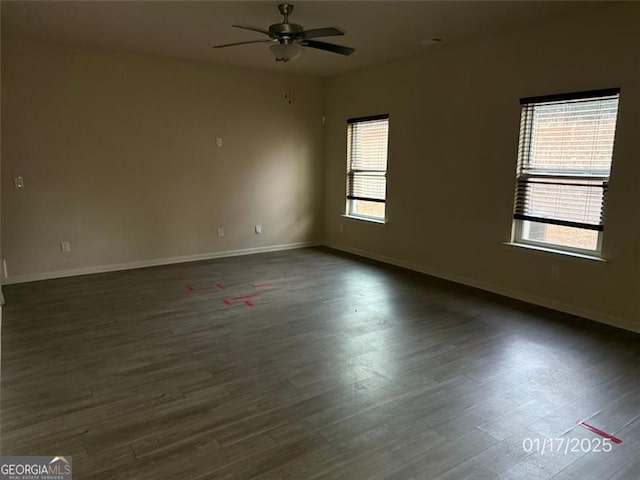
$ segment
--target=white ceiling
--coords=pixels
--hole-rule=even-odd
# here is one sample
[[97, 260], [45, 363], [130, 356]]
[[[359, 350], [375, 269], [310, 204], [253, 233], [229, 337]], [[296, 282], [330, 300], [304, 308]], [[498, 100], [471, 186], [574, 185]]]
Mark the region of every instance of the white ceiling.
[[[2, 35], [5, 39], [14, 37], [58, 43], [130, 51], [268, 69], [283, 69], [285, 65], [275, 62], [266, 44], [253, 44], [217, 50], [210, 49], [213, 44], [250, 40], [262, 38], [261, 34], [232, 28], [232, 22], [263, 27], [282, 21], [275, 1], [7, 1], [1, 2]], [[329, 75], [417, 53], [437, 45], [424, 46], [433, 37], [443, 37], [447, 43], [456, 43], [494, 32], [517, 29], [535, 23], [576, 14], [601, 6], [607, 2], [523, 1], [326, 1], [292, 0], [295, 9], [289, 21], [308, 28], [339, 26], [348, 33], [343, 37], [330, 37], [323, 40], [356, 48], [356, 52], [349, 57], [308, 49], [289, 66], [293, 72]]]

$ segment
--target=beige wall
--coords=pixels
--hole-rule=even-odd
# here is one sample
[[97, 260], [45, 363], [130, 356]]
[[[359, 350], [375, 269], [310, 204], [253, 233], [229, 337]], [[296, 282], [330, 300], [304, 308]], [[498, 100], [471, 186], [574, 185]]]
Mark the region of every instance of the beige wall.
[[[212, 66], [148, 57], [27, 43], [3, 42], [2, 71], [2, 256], [8, 262], [8, 283], [76, 269], [322, 240], [322, 124], [323, 80], [315, 77], [295, 76], [291, 79], [294, 102], [290, 106], [284, 97], [289, 83], [286, 73], [272, 73], [222, 66]], [[13, 177], [23, 175], [26, 189], [18, 191], [13, 188]], [[72, 253], [61, 254], [60, 241], [71, 241]], [[263, 225], [263, 235], [254, 235], [254, 224]], [[217, 239], [217, 227], [224, 227], [225, 237]], [[224, 139], [222, 148], [216, 147], [216, 136]]]
[[[325, 240], [331, 245], [371, 255], [459, 281], [640, 331], [640, 18], [640, 3], [615, 5], [591, 15], [463, 44], [433, 47], [418, 58], [407, 59], [334, 77], [327, 82], [325, 146]], [[571, 259], [565, 256], [534, 252], [502, 244], [510, 238], [519, 119], [519, 97], [604, 88], [622, 87], [620, 108], [603, 246], [607, 263]], [[383, 113], [390, 113], [390, 134], [387, 213], [389, 221], [385, 227], [340, 217], [344, 210], [346, 131], [346, 118]], [[552, 265], [560, 267], [560, 277], [550, 276]]]

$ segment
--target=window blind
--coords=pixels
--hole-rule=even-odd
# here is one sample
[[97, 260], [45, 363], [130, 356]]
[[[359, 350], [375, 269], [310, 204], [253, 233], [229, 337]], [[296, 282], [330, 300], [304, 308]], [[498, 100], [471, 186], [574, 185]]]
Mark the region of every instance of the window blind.
[[611, 166], [619, 95], [619, 89], [604, 90], [554, 96], [521, 99], [522, 106], [516, 184], [514, 219], [603, 231], [605, 199]]
[[362, 200], [376, 202], [386, 202], [386, 181], [388, 138], [388, 115], [379, 115], [377, 116], [349, 119], [347, 131], [347, 198], [351, 200]]

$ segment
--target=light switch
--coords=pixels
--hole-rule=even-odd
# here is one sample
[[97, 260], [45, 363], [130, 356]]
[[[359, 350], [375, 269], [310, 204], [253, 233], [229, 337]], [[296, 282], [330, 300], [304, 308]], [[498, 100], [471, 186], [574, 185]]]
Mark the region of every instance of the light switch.
[[257, 234], [261, 234], [262, 232], [262, 226], [260, 225], [255, 225], [255, 233]]

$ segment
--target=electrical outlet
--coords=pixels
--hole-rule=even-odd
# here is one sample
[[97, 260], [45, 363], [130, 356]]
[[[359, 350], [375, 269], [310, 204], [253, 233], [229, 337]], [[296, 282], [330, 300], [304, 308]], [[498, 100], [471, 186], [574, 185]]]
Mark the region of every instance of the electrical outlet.
[[14, 178], [14, 185], [16, 189], [23, 189], [24, 187], [24, 181], [22, 177], [20, 176], [18, 176]]
[[262, 225], [255, 225], [255, 233], [257, 234], [261, 234], [262, 232]]
[[71, 251], [70, 242], [66, 241], [62, 241], [60, 244], [61, 250], [64, 253], [68, 253]]
[[221, 137], [217, 137], [216, 139], [216, 143], [217, 147], [222, 147], [222, 139]]
[[222, 228], [218, 228], [217, 230], [217, 234], [218, 238], [220, 238], [224, 237], [224, 229]]

